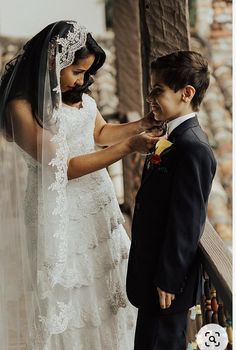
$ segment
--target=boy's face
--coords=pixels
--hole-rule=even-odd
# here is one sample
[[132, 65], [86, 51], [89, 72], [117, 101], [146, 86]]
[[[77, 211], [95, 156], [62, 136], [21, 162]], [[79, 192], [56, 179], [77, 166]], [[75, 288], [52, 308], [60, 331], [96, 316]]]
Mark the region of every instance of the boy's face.
[[163, 120], [173, 119], [181, 115], [185, 115], [184, 106], [182, 99], [182, 93], [183, 93], [182, 89], [176, 92], [163, 83], [158, 79], [158, 74], [155, 72], [151, 72], [151, 85], [152, 89], [148, 101], [150, 103], [152, 111], [154, 114], [156, 119], [165, 121]]

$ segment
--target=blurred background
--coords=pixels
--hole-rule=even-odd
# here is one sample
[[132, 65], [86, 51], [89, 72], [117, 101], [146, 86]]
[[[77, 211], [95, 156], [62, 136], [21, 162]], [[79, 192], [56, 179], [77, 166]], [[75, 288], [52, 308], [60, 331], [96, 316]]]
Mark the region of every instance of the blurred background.
[[[231, 247], [232, 229], [232, 112], [232, 0], [189, 0], [189, 17], [191, 41], [191, 49], [201, 52], [208, 58], [212, 75], [210, 86], [199, 114], [200, 123], [208, 135], [211, 144], [214, 150], [218, 163], [218, 169], [210, 197], [208, 215], [213, 226], [228, 246]], [[117, 86], [117, 69], [113, 27], [113, 18], [112, 14], [113, 0], [73, 0], [67, 1], [45, 0], [36, 1], [28, 0], [0, 0], [0, 72], [4, 67], [6, 62], [10, 60], [27, 40], [51, 22], [62, 19], [71, 19], [76, 20], [87, 26], [107, 53], [107, 59], [105, 65], [97, 74], [93, 88], [93, 95], [103, 116], [109, 121], [122, 123], [123, 117], [119, 109], [119, 96]], [[119, 162], [109, 168], [110, 174], [113, 179], [118, 199], [123, 211], [128, 214], [132, 213], [135, 194], [139, 185], [142, 162], [135, 158], [128, 162]], [[136, 187], [130, 185], [136, 182]]]

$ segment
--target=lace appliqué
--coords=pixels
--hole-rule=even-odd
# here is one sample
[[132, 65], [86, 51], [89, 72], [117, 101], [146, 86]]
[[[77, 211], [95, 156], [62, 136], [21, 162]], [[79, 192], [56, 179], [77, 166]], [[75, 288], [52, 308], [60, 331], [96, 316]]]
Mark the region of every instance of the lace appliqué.
[[74, 60], [74, 56], [76, 51], [85, 46], [88, 32], [86, 28], [76, 22], [71, 21], [66, 23], [73, 25], [73, 31], [68, 31], [67, 36], [65, 37], [61, 37], [53, 38], [50, 43], [48, 53], [49, 51], [49, 62], [51, 67], [54, 61], [56, 57], [56, 63], [58, 63], [60, 70], [72, 64]]
[[63, 332], [67, 329], [69, 321], [72, 319], [74, 313], [73, 310], [72, 305], [71, 303], [67, 304], [63, 302], [57, 302], [57, 306], [59, 310], [58, 314], [54, 313], [48, 317], [40, 316], [39, 317], [40, 322], [43, 324], [46, 330], [49, 334], [59, 334]]
[[52, 90], [58, 94], [60, 93], [60, 86], [59, 85]]
[[112, 294], [110, 298], [110, 306], [113, 314], [117, 314], [119, 308], [123, 308], [127, 307], [127, 299], [124, 292], [124, 288], [122, 288], [120, 284], [117, 282], [113, 287], [114, 289]]
[[59, 58], [60, 68], [62, 69], [68, 66], [73, 63], [75, 51], [79, 50], [81, 47], [85, 46], [88, 31], [87, 30], [84, 26], [82, 26], [76, 22], [69, 22], [68, 23], [73, 25], [74, 32], [68, 31], [67, 38], [57, 38], [57, 42], [61, 47], [61, 49], [59, 53], [58, 52]]
[[[53, 90], [55, 92], [60, 95], [61, 95], [60, 83], [59, 85], [60, 77], [60, 72], [63, 68], [67, 67], [73, 63], [76, 51], [85, 46], [87, 38], [88, 30], [83, 26], [76, 22], [72, 21], [68, 21], [67, 23], [73, 26], [73, 31], [69, 30], [66, 37], [56, 37], [52, 38], [49, 44], [48, 50], [48, 54], [49, 70], [55, 68], [58, 83]], [[62, 97], [60, 96], [60, 101]]]
[[67, 243], [66, 230], [68, 219], [67, 210], [68, 206], [67, 202], [66, 187], [68, 182], [67, 173], [67, 162], [69, 155], [69, 149], [67, 144], [66, 135], [66, 126], [62, 117], [59, 111], [55, 111], [54, 117], [58, 120], [59, 124], [59, 128], [58, 133], [50, 140], [57, 146], [55, 158], [50, 161], [49, 165], [58, 169], [55, 172], [55, 182], [50, 185], [48, 189], [57, 192], [56, 201], [56, 205], [51, 215], [58, 216], [58, 222], [56, 232], [54, 232], [53, 236], [58, 242], [56, 254], [57, 254], [55, 263], [51, 265], [51, 269], [47, 270], [50, 277], [51, 282], [53, 287], [59, 281], [65, 265], [66, 264], [68, 241]]

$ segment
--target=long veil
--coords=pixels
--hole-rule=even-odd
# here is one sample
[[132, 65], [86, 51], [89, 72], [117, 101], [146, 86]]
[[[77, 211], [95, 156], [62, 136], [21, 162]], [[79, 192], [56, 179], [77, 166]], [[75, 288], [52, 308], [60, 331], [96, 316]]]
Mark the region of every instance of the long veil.
[[[0, 327], [1, 350], [21, 350], [25, 349], [46, 350], [48, 343], [52, 344], [53, 335], [65, 331], [73, 313], [70, 294], [62, 291], [75, 285], [75, 272], [73, 262], [68, 260], [68, 237], [67, 233], [68, 209], [66, 192], [68, 151], [65, 120], [61, 111], [60, 70], [73, 63], [75, 52], [85, 45], [87, 37], [87, 29], [72, 21], [62, 21], [51, 24], [39, 33], [27, 43], [17, 57], [8, 64], [1, 79], [0, 92], [0, 239]], [[35, 117], [35, 137], [27, 132], [26, 124], [29, 110]], [[18, 112], [21, 108], [25, 109], [25, 118]], [[33, 88], [27, 83], [33, 78], [35, 83]]]

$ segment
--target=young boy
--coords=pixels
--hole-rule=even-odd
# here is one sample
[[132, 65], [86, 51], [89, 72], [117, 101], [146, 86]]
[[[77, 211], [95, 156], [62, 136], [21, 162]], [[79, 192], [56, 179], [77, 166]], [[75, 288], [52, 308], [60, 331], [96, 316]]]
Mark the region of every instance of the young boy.
[[157, 155], [147, 157], [144, 168], [141, 186], [137, 194], [132, 227], [132, 239], [127, 278], [127, 294], [132, 304], [138, 308], [138, 315], [135, 339], [135, 350], [186, 350], [187, 313], [189, 308], [196, 304], [197, 300], [200, 275], [200, 265], [198, 255], [198, 243], [204, 228], [206, 216], [208, 198], [216, 168], [216, 162], [206, 136], [198, 123], [197, 112], [209, 84], [208, 62], [199, 54], [191, 51], [179, 51], [156, 59], [151, 65], [151, 80], [152, 90], [149, 96], [149, 100], [155, 118], [167, 122], [168, 148]]

